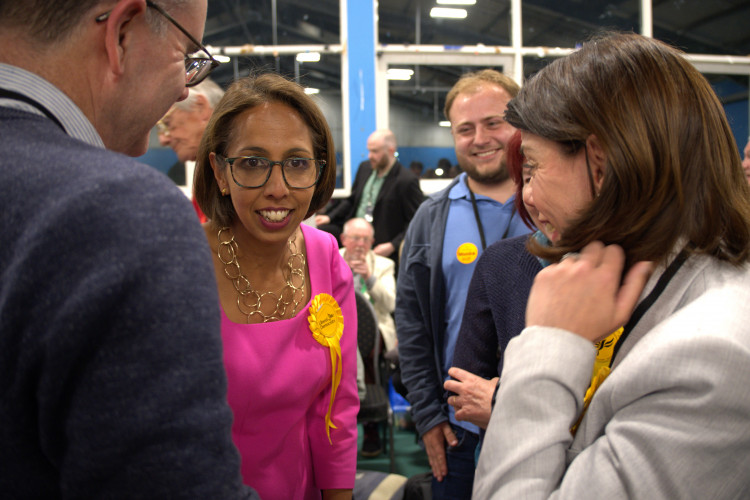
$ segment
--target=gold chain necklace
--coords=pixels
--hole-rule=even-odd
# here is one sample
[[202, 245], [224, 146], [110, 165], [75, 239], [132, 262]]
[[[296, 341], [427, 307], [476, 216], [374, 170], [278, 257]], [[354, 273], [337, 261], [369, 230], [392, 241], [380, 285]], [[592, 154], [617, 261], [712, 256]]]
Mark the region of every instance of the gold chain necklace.
[[[278, 294], [270, 291], [261, 293], [253, 289], [248, 278], [243, 274], [237, 259], [238, 246], [229, 227], [220, 228], [217, 236], [219, 244], [217, 254], [218, 258], [225, 266], [224, 271], [226, 275], [232, 282], [238, 294], [237, 303], [240, 312], [248, 317], [246, 322], [250, 323], [250, 317], [254, 314], [261, 315], [264, 323], [284, 319], [287, 315], [287, 306], [292, 305], [291, 314], [287, 317], [293, 317], [298, 311], [300, 305], [305, 296], [305, 275], [306, 261], [304, 255], [296, 249], [296, 231], [287, 243], [290, 254], [284, 269], [286, 284]], [[276, 298], [276, 307], [270, 314], [265, 314], [260, 307], [265, 297]], [[222, 241], [222, 235], [225, 231], [229, 235], [229, 239]]]

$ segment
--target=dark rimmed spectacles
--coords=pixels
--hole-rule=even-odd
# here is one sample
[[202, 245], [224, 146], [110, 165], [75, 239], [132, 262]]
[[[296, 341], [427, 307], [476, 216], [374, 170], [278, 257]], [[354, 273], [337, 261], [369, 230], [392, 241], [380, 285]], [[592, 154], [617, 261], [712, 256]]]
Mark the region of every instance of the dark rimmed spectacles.
[[306, 189], [315, 185], [319, 179], [326, 161], [307, 158], [290, 157], [282, 161], [273, 161], [264, 157], [252, 156], [245, 156], [229, 158], [224, 158], [217, 154], [217, 158], [229, 164], [232, 177], [234, 181], [238, 186], [246, 188], [259, 188], [265, 185], [270, 177], [274, 165], [280, 165], [283, 179], [289, 188], [298, 189]]
[[[163, 16], [187, 37], [189, 41], [199, 48], [198, 52], [203, 52], [207, 57], [198, 57], [191, 55], [185, 55], [186, 83], [186, 87], [192, 87], [202, 82], [214, 69], [220, 65], [219, 61], [213, 58], [204, 45], [195, 38], [160, 6], [149, 0], [146, 0], [146, 5], [155, 10]], [[103, 22], [107, 20], [112, 11], [96, 16], [96, 22]]]

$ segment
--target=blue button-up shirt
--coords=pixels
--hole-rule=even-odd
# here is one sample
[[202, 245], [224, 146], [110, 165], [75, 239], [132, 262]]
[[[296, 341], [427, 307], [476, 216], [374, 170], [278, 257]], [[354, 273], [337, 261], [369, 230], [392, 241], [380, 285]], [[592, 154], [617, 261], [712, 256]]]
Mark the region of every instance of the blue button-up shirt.
[[[450, 205], [444, 239], [442, 263], [446, 294], [445, 314], [446, 324], [446, 332], [443, 350], [443, 379], [448, 380], [448, 369], [452, 366], [454, 350], [459, 333], [467, 298], [467, 293], [476, 263], [482, 252], [481, 239], [466, 181], [467, 173], [462, 173], [460, 180], [449, 192]], [[478, 211], [488, 246], [504, 237], [509, 238], [529, 233], [530, 229], [523, 222], [514, 207], [515, 196], [511, 196], [505, 203], [500, 203], [488, 197], [475, 194]], [[459, 422], [455, 419], [454, 410], [450, 407], [450, 421], [474, 433], [479, 433], [478, 427], [468, 422]]]

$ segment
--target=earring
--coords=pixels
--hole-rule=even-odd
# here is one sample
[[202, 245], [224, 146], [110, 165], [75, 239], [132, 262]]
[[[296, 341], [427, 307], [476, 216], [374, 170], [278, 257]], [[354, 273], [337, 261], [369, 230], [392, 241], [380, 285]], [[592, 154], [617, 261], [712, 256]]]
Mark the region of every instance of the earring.
[[227, 196], [228, 194], [228, 190], [226, 188], [222, 188], [221, 190], [221, 194], [224, 196]]

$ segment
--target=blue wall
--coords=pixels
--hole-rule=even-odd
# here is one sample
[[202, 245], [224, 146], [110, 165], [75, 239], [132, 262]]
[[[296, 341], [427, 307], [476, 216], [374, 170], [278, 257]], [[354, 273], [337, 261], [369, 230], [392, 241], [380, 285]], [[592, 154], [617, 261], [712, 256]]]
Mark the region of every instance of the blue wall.
[[[741, 156], [750, 134], [750, 128], [748, 122], [748, 100], [741, 100], [725, 105], [724, 108], [731, 128], [739, 149]], [[731, 80], [724, 80], [713, 86], [714, 90], [719, 97], [723, 98], [739, 94], [746, 94], [749, 88]]]
[[151, 148], [142, 156], [137, 158], [139, 161], [152, 166], [163, 173], [166, 174], [171, 166], [177, 162], [177, 157], [173, 150], [169, 148]]

